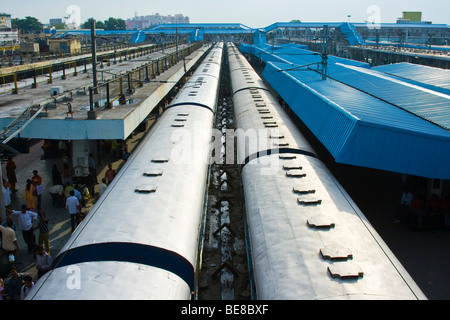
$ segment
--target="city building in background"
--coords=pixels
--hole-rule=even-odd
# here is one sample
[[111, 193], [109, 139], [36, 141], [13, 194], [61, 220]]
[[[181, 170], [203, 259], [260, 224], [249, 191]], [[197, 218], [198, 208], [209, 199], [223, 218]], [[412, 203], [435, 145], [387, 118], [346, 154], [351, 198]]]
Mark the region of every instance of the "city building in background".
[[156, 25], [165, 24], [182, 24], [189, 23], [189, 17], [186, 17], [182, 14], [175, 14], [174, 16], [170, 15], [164, 16], [157, 13], [153, 15], [142, 16], [138, 16], [136, 12], [135, 17], [126, 20], [127, 30], [142, 29], [146, 29]]

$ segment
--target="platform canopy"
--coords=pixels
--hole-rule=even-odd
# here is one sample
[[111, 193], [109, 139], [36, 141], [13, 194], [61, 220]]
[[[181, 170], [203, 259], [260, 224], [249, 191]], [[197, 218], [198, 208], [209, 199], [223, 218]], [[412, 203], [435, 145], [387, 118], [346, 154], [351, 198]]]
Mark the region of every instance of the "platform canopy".
[[[379, 71], [366, 64], [328, 55], [327, 74], [325, 81], [322, 72], [322, 55], [307, 50], [294, 47], [259, 48], [244, 46], [240, 50], [250, 52], [267, 63], [262, 76], [280, 95], [297, 115], [334, 157], [336, 162], [341, 163], [437, 179], [450, 179], [450, 96], [442, 90], [435, 89], [426, 79], [430, 77], [430, 70], [415, 71], [414, 79], [406, 79]], [[440, 83], [447, 83], [450, 77], [444, 73], [444, 79]]]

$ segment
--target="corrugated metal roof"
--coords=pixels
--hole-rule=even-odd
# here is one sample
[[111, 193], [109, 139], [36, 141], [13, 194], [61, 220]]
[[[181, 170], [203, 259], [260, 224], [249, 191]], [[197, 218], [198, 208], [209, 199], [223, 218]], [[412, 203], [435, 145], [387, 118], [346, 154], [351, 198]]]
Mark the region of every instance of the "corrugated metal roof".
[[329, 76], [333, 79], [362, 91], [372, 96], [403, 109], [446, 129], [450, 131], [450, 96], [443, 93], [428, 89], [385, 74], [377, 71], [338, 63], [329, 66]]
[[392, 64], [374, 67], [371, 69], [397, 77], [423, 87], [443, 93], [450, 94], [450, 70], [409, 63], [395, 63], [397, 64]]
[[[380, 99], [332, 79], [322, 80], [321, 75], [312, 70], [306, 71], [290, 70], [290, 64], [268, 63], [263, 75], [270, 84], [283, 98], [335, 158], [337, 162], [426, 177], [433, 178], [450, 179], [449, 161], [450, 157], [450, 132]], [[352, 82], [357, 88], [356, 81], [367, 82], [364, 78], [353, 76]], [[383, 88], [385, 95], [395, 95], [395, 89]], [[333, 75], [341, 70], [331, 70]], [[417, 99], [423, 98], [419, 93]], [[349, 70], [342, 67], [348, 74]], [[344, 76], [343, 72], [339, 77]]]

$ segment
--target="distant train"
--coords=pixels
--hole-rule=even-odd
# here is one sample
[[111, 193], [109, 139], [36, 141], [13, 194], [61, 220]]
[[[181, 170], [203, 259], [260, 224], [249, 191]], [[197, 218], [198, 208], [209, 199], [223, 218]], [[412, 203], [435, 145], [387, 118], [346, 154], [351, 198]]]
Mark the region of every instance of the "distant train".
[[[314, 150], [286, 114], [264, 83], [245, 58], [233, 44], [229, 42], [227, 51], [232, 84], [233, 101], [238, 129], [245, 133], [245, 139], [237, 139], [238, 159], [242, 166], [242, 177], [249, 238], [250, 262], [253, 278], [254, 298], [263, 300], [308, 299], [427, 299], [423, 293], [374, 229], [343, 188], [317, 157]], [[256, 141], [250, 141], [252, 137], [257, 137]]]
[[54, 259], [54, 267], [37, 282], [26, 298], [39, 300], [64, 299], [70, 300], [83, 299], [191, 299], [195, 288], [195, 277], [199, 248], [199, 240], [209, 173], [209, 158], [211, 154], [211, 141], [214, 115], [218, 96], [219, 80], [224, 44], [216, 44], [210, 51], [194, 73], [144, 138], [85, 219], [78, 227], [62, 250]]

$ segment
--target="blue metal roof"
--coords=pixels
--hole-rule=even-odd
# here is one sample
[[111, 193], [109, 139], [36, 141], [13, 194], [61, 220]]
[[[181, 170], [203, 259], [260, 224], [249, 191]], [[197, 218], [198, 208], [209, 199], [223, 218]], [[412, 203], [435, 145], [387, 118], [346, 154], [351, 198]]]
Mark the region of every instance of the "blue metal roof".
[[378, 98], [415, 115], [447, 129], [450, 130], [450, 96], [445, 94], [416, 85], [374, 70], [341, 64], [340, 63], [330, 65], [328, 69], [331, 78]]
[[372, 96], [332, 79], [322, 80], [321, 75], [312, 70], [290, 70], [290, 64], [275, 63], [269, 62], [264, 71], [263, 76], [290, 106], [293, 110], [335, 158], [336, 162], [432, 178], [450, 179], [450, 169], [448, 165], [450, 158], [450, 132], [414, 115]]
[[385, 65], [374, 67], [371, 69], [394, 76], [419, 86], [450, 95], [450, 70], [409, 63], [400, 63]]
[[[431, 178], [450, 179], [450, 96], [425, 83], [424, 74], [408, 75], [415, 80], [401, 78], [371, 69], [368, 64], [332, 56], [328, 56], [328, 78], [322, 81], [321, 68], [322, 55], [310, 51], [293, 47], [271, 47], [266, 44], [258, 46], [240, 45], [241, 51], [252, 53], [267, 63], [263, 76], [335, 158], [336, 162]], [[447, 73], [440, 73], [441, 77], [439, 81], [444, 84], [450, 81]]]

